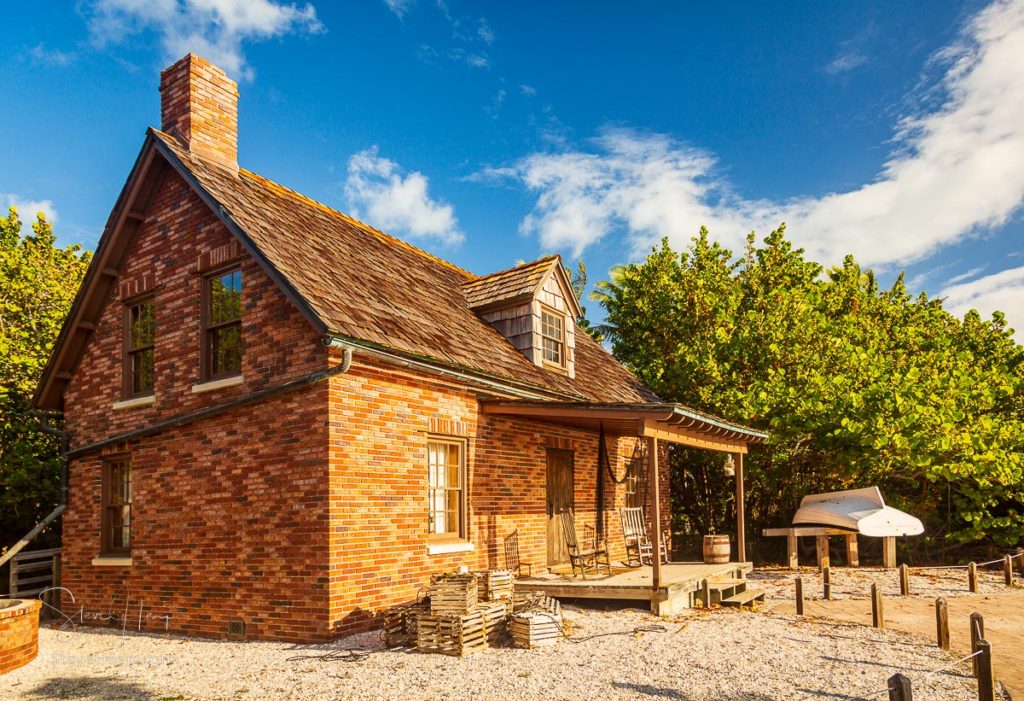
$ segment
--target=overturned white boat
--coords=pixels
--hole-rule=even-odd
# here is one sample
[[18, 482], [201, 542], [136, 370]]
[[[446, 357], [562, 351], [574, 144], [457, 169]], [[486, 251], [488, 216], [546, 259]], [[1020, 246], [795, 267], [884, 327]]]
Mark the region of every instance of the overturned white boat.
[[800, 506], [793, 518], [793, 526], [811, 526], [837, 528], [874, 537], [920, 535], [925, 529], [919, 519], [897, 509], [885, 505], [880, 490], [876, 487], [867, 488], [809, 495], [803, 498]]

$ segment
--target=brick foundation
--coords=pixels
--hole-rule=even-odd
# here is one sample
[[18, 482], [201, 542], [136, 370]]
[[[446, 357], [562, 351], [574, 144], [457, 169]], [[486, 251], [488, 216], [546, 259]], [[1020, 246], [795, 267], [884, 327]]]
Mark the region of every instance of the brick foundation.
[[38, 633], [39, 615], [42, 604], [37, 600], [23, 600], [12, 606], [0, 608], [0, 674], [14, 670], [32, 661], [38, 655]]

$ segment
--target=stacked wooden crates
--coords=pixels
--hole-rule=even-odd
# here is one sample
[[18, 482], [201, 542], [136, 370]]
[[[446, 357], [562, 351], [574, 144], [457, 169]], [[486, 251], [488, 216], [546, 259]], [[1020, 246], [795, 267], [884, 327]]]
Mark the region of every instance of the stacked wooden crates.
[[419, 613], [416, 623], [416, 646], [418, 651], [460, 656], [484, 649], [499, 642], [506, 632], [507, 607], [504, 601], [480, 601], [478, 579], [475, 574], [445, 574], [432, 576], [429, 592], [430, 604], [430, 613]]
[[480, 599], [486, 601], [511, 601], [513, 594], [514, 578], [512, 572], [507, 570], [488, 570], [474, 573], [477, 578]]
[[513, 646], [530, 649], [557, 643], [563, 636], [563, 629], [560, 605], [556, 599], [541, 595], [532, 595], [522, 597], [516, 596], [513, 600], [513, 610], [508, 626]]
[[556, 643], [563, 635], [560, 605], [557, 600], [540, 594], [515, 594], [512, 573], [502, 570], [432, 575], [427, 601], [395, 607], [385, 614], [385, 642], [389, 647], [415, 644], [417, 651], [462, 656], [497, 645], [510, 633], [513, 645], [523, 648], [533, 648]]
[[402, 604], [391, 607], [384, 614], [384, 640], [385, 646], [390, 648], [411, 646], [415, 644], [417, 639], [417, 625], [419, 617], [429, 613], [429, 603], [425, 601], [419, 601], [411, 604]]

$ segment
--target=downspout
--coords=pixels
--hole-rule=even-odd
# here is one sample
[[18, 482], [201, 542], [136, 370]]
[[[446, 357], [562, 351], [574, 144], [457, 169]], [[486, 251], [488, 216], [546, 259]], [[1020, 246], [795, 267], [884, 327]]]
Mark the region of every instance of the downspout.
[[110, 445], [146, 436], [220, 414], [232, 409], [253, 404], [272, 397], [299, 389], [328, 379], [336, 375], [345, 373], [350, 369], [352, 361], [352, 349], [344, 350], [341, 364], [324, 371], [317, 371], [297, 379], [288, 381], [273, 387], [256, 391], [233, 400], [175, 417], [141, 428], [100, 440], [68, 451], [67, 456], [73, 458]]
[[[69, 435], [67, 431], [53, 428], [43, 423], [43, 416], [52, 415], [45, 412], [35, 412], [40, 418], [40, 427], [43, 432], [58, 437], [60, 441], [61, 477], [60, 502], [56, 508], [4, 554], [0, 558], [0, 567], [24, 548], [48, 525], [65, 511], [67, 503], [68, 485], [68, 459], [111, 444], [161, 431], [222, 413], [230, 409], [254, 403], [267, 398], [313, 384], [339, 374], [345, 374], [352, 366], [353, 348], [343, 348], [342, 360], [338, 365], [326, 371], [319, 371], [265, 390], [261, 390], [232, 401], [173, 418], [144, 428], [122, 434], [71, 450], [69, 446]], [[325, 345], [331, 345], [325, 338]]]

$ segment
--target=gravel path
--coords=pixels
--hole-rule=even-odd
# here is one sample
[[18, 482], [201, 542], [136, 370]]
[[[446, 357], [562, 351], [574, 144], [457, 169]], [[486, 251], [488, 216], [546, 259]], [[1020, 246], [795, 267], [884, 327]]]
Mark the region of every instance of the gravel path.
[[[972, 594], [968, 589], [966, 568], [950, 568], [923, 570], [911, 568], [909, 582], [911, 596], [942, 597], [976, 596], [1006, 591], [1002, 570], [978, 569], [978, 594]], [[871, 584], [876, 582], [885, 597], [895, 597], [900, 595], [898, 570], [886, 570], [879, 568], [857, 568], [835, 567], [831, 569], [833, 599], [869, 598]], [[822, 575], [816, 567], [805, 567], [796, 571], [785, 568], [758, 568], [747, 576], [759, 588], [765, 590], [767, 599], [793, 600], [795, 594], [794, 579], [798, 576], [802, 577], [805, 599], [820, 599], [823, 595]], [[1015, 570], [1015, 582], [1020, 583], [1020, 577]]]
[[[637, 610], [602, 611], [565, 607], [573, 638], [586, 640], [533, 650], [493, 648], [462, 659], [398, 651], [379, 651], [379, 634], [356, 636], [331, 645], [303, 647], [274, 643], [214, 641], [134, 634], [84, 628], [74, 631], [40, 630], [40, 658], [25, 667], [0, 677], [0, 698], [9, 699], [396, 699], [622, 699], [743, 700], [847, 698], [882, 698], [887, 678], [899, 670], [912, 678], [916, 697], [944, 701], [976, 699], [974, 684], [963, 662], [950, 672], [928, 673], [951, 665], [955, 658], [902, 633], [834, 622], [803, 620], [783, 615], [720, 610], [660, 620]], [[297, 655], [320, 655], [359, 645], [377, 650], [361, 661], [288, 660]], [[633, 634], [634, 627], [661, 623], [666, 632]]]

